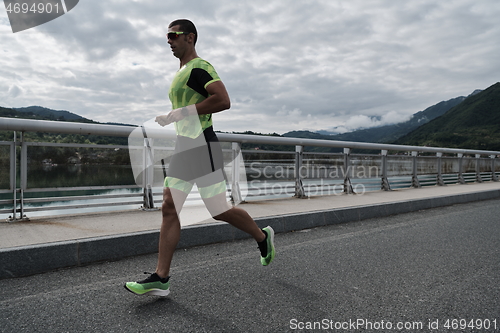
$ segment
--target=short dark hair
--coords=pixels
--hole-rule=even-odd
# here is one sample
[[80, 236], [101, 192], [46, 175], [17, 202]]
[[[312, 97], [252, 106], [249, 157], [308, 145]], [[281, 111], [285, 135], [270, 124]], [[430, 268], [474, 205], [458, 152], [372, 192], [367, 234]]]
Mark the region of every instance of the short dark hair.
[[194, 23], [189, 20], [185, 19], [177, 19], [169, 24], [169, 28], [178, 25], [180, 26], [180, 31], [185, 32], [193, 33], [195, 35], [194, 40], [194, 45], [196, 44], [197, 38], [198, 37], [197, 30], [194, 24]]

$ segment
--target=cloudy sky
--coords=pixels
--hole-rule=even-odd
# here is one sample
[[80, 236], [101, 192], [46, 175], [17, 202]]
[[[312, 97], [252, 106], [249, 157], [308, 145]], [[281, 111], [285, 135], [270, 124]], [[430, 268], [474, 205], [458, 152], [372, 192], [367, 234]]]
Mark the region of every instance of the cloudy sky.
[[21, 107], [38, 105], [58, 110], [67, 110], [97, 121], [139, 124], [169, 111], [168, 88], [179, 64], [170, 51], [165, 36], [169, 22], [178, 18], [189, 18], [197, 25], [199, 36], [197, 47], [198, 54], [213, 64], [226, 86], [232, 99], [232, 109], [214, 116], [214, 129], [224, 131], [287, 132], [293, 130], [331, 130], [344, 131], [404, 121], [413, 114], [441, 101], [469, 94], [476, 89], [484, 89], [500, 81], [500, 2], [496, 0], [404, 0], [312, 0], [308, 1], [266, 0], [241, 1], [227, 0], [105, 0], [81, 0], [73, 10], [50, 22], [28, 30], [12, 33], [5, 6], [0, 6], [0, 107]]

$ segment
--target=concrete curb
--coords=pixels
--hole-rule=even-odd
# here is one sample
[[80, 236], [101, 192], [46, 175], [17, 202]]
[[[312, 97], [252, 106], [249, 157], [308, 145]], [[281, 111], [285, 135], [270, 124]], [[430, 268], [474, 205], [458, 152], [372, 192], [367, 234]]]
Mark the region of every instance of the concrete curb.
[[[159, 239], [159, 231], [150, 231], [91, 238], [35, 245], [0, 249], [0, 279], [25, 276], [46, 272], [62, 268], [79, 266], [101, 261], [111, 261], [133, 256], [156, 253]], [[257, 224], [262, 227], [269, 225], [278, 233], [336, 224], [354, 222], [372, 218], [376, 218], [457, 204], [494, 199], [500, 198], [500, 189], [487, 191], [386, 203], [366, 206], [358, 206], [260, 218], [256, 219]], [[225, 223], [213, 223], [183, 227], [181, 231], [181, 240], [177, 248], [185, 248], [248, 238], [247, 234]]]

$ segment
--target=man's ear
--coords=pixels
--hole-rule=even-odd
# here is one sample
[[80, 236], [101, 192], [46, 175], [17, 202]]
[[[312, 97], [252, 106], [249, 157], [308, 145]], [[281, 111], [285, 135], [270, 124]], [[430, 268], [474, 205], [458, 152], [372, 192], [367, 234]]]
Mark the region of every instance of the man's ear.
[[187, 37], [187, 41], [190, 43], [193, 43], [194, 45], [194, 41], [195, 35], [192, 33], [190, 33], [190, 34], [185, 37]]

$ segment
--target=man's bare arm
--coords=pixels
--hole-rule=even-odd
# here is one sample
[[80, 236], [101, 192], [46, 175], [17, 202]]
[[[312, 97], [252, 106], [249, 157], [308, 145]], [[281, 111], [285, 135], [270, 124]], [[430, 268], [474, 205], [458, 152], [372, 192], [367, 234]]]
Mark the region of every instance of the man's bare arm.
[[230, 99], [226, 89], [222, 81], [215, 81], [207, 86], [206, 89], [210, 96], [201, 102], [195, 105], [199, 115], [205, 114], [211, 114], [219, 112], [226, 110], [230, 108]]

